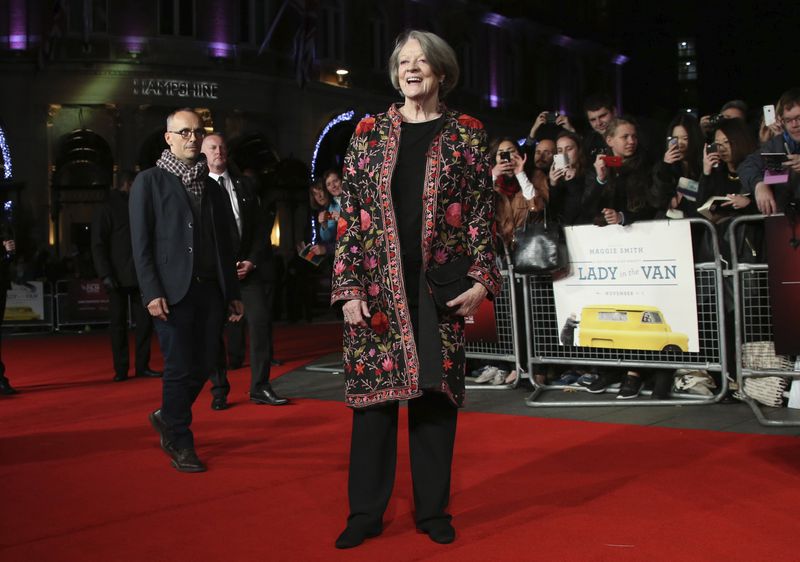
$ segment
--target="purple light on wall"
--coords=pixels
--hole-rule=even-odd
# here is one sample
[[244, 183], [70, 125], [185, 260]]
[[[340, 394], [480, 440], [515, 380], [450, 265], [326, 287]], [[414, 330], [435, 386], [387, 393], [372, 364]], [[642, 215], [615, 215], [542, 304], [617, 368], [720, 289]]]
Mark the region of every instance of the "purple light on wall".
[[226, 58], [231, 56], [233, 50], [233, 46], [229, 44], [221, 42], [213, 42], [209, 44], [209, 49], [212, 56], [218, 58]]
[[508, 20], [503, 16], [499, 14], [490, 12], [485, 14], [482, 20], [482, 22], [488, 25], [496, 27], [501, 27], [505, 26]]
[[228, 2], [213, 2], [208, 4], [209, 16], [209, 22], [211, 27], [210, 34], [212, 41], [210, 44], [210, 48], [213, 55], [222, 57], [227, 56], [231, 49], [230, 44], [232, 40], [230, 25], [230, 18], [233, 11]]
[[571, 46], [576, 42], [573, 38], [563, 35], [557, 35], [553, 37], [552, 42], [554, 44], [566, 48]]
[[624, 55], [620, 54], [613, 57], [612, 58], [612, 62], [617, 65], [622, 65], [628, 62], [629, 58]]
[[10, 0], [9, 5], [9, 46], [11, 50], [26, 50], [28, 39], [27, 32], [27, 13], [25, 0]]
[[495, 108], [499, 107], [500, 103], [500, 99], [498, 95], [494, 94], [490, 94], [489, 97], [489, 101], [490, 107]]
[[143, 50], [143, 46], [147, 39], [143, 37], [133, 36], [127, 36], [123, 38], [123, 42], [128, 52], [132, 54], [140, 54]]

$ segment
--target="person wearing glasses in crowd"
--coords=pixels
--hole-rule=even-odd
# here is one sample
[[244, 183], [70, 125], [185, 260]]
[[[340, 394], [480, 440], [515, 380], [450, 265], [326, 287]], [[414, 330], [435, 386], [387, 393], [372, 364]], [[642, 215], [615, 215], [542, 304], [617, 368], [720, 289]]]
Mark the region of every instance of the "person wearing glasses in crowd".
[[[738, 175], [743, 187], [742, 193], [754, 197], [759, 211], [765, 215], [769, 215], [783, 212], [789, 202], [800, 200], [800, 86], [788, 90], [782, 94], [776, 107], [777, 119], [782, 128], [781, 134], [774, 136], [746, 158], [738, 168]], [[782, 153], [787, 155], [781, 170], [771, 171], [767, 170], [765, 161], [762, 157], [761, 153]], [[783, 173], [787, 174], [787, 180], [768, 184], [764, 177], [771, 176], [777, 180]]]
[[139, 173], [131, 190], [129, 210], [134, 261], [144, 304], [153, 318], [165, 364], [162, 381], [162, 404], [149, 418], [173, 467], [182, 472], [201, 472], [207, 469], [196, 453], [191, 426], [193, 404], [207, 379], [216, 367], [220, 337], [227, 309], [230, 321], [240, 321], [243, 311], [230, 233], [236, 227], [232, 222], [229, 199], [218, 183], [209, 178], [205, 160], [200, 158], [201, 146], [205, 133], [200, 116], [190, 109], [175, 110], [167, 119], [166, 143], [170, 147], [164, 151], [154, 167]]

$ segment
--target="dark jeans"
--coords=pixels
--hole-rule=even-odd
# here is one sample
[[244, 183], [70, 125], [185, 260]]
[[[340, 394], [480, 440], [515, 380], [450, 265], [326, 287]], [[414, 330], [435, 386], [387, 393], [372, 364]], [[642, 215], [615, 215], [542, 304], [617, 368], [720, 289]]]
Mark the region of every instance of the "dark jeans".
[[[245, 313], [241, 322], [228, 322], [224, 330], [227, 335], [227, 355], [229, 362], [240, 362], [244, 357], [246, 348], [245, 327], [249, 333], [250, 341], [250, 359], [251, 375], [250, 392], [254, 393], [263, 388], [269, 386], [271, 363], [273, 355], [272, 314], [274, 287], [273, 283], [264, 283], [259, 278], [239, 284]], [[217, 361], [217, 368], [211, 375], [211, 392], [214, 397], [225, 397], [229, 394], [230, 386], [227, 375], [225, 345], [220, 346]]]
[[[409, 440], [416, 523], [419, 528], [434, 520], [452, 518], [446, 511], [450, 495], [451, 470], [458, 410], [444, 393], [426, 392], [423, 396], [408, 401]], [[379, 406], [353, 411], [353, 419], [348, 486], [350, 512], [348, 526], [364, 529], [380, 524], [394, 485], [397, 457], [398, 402], [390, 402]]]
[[193, 281], [185, 297], [179, 302], [169, 306], [169, 314], [166, 322], [155, 318], [154, 323], [164, 358], [164, 368], [161, 412], [165, 424], [169, 427], [171, 440], [178, 449], [193, 447], [193, 437], [190, 427], [192, 419], [191, 407], [209, 376], [216, 366], [219, 338], [225, 313], [225, 304], [220, 288], [215, 281]]
[[130, 297], [131, 314], [136, 325], [135, 330], [135, 369], [137, 373], [149, 368], [151, 345], [150, 339], [153, 331], [153, 326], [151, 317], [142, 303], [141, 295], [137, 287], [122, 287], [109, 291], [109, 302], [110, 332], [115, 375], [127, 375], [129, 368], [128, 315], [128, 302]]

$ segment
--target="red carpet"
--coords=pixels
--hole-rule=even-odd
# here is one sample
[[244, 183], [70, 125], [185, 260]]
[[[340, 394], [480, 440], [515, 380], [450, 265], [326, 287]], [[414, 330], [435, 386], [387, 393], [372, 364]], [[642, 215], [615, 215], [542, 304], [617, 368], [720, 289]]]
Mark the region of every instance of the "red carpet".
[[[800, 529], [800, 449], [795, 438], [628, 426], [462, 412], [454, 471], [452, 511], [459, 537], [451, 546], [436, 545], [413, 529], [407, 447], [403, 426], [397, 484], [382, 536], [350, 551], [336, 551], [332, 545], [346, 518], [346, 471], [350, 413], [341, 403], [296, 399], [293, 406], [276, 408], [245, 405], [246, 375], [233, 381], [232, 410], [211, 412], [205, 392], [194, 411], [198, 451], [211, 470], [204, 474], [180, 474], [171, 469], [145, 416], [158, 405], [161, 384], [151, 379], [112, 384], [105, 338], [92, 335], [5, 340], [3, 349], [12, 380], [24, 393], [0, 400], [0, 561], [284, 560], [671, 560], [797, 560], [795, 540]], [[336, 326], [280, 327], [275, 348], [290, 368], [339, 346]]]

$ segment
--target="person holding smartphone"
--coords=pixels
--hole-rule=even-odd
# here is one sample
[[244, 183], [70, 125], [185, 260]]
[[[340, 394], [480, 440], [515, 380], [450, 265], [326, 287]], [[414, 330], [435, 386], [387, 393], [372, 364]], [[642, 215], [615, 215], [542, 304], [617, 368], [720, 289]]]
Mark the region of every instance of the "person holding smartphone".
[[665, 151], [662, 159], [653, 166], [653, 183], [655, 190], [667, 204], [667, 209], [662, 208], [660, 212], [666, 212], [666, 217], [679, 218], [683, 216], [697, 216], [696, 207], [703, 202], [697, 200], [698, 183], [702, 169], [703, 147], [703, 133], [696, 119], [690, 114], [681, 112], [672, 121], [667, 130], [668, 134]]
[[556, 138], [556, 154], [548, 176], [550, 189], [548, 211], [558, 222], [564, 225], [591, 223], [593, 217], [586, 214], [582, 205], [582, 197], [585, 184], [586, 164], [581, 144], [581, 139], [577, 134], [569, 131], [562, 131]]
[[525, 170], [527, 156], [520, 153], [517, 144], [509, 137], [501, 137], [493, 141], [490, 146], [490, 159], [496, 163], [492, 169], [492, 176], [495, 193], [495, 218], [498, 234], [506, 244], [510, 244], [515, 229], [523, 224], [528, 214], [529, 210], [536, 211], [543, 209], [548, 197], [547, 190], [536, 190]]

